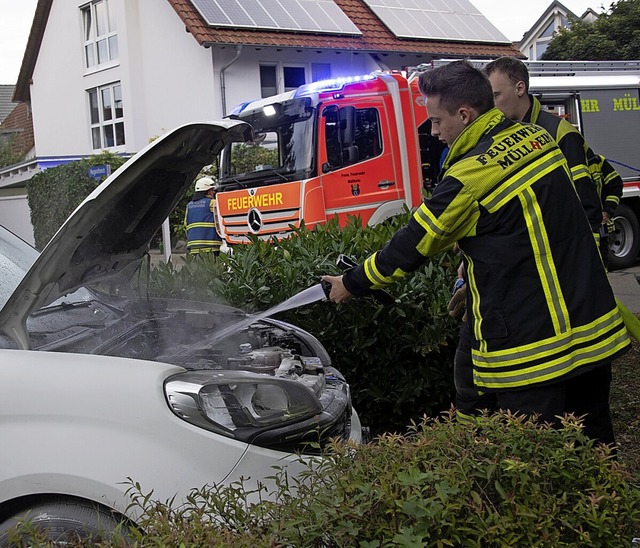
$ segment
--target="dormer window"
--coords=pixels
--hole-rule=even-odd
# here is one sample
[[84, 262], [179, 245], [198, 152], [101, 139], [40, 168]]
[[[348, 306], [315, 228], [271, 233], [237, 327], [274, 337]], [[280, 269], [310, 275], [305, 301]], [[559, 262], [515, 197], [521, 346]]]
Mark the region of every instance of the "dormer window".
[[81, 8], [84, 34], [84, 48], [85, 68], [90, 69], [115, 62], [119, 56], [115, 16], [108, 0], [96, 0]]

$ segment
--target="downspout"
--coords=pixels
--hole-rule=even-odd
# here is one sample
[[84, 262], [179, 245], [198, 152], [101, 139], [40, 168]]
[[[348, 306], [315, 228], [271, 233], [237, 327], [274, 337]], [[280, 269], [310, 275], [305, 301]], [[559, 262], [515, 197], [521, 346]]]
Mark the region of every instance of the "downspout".
[[[221, 68], [220, 73], [221, 98], [222, 110], [222, 115], [223, 117], [227, 114], [226, 97], [225, 72], [231, 65], [237, 61], [241, 54], [242, 49], [242, 45], [235, 46], [236, 52], [235, 56], [227, 63]], [[213, 62], [213, 48], [211, 48], [212, 54], [212, 64]]]

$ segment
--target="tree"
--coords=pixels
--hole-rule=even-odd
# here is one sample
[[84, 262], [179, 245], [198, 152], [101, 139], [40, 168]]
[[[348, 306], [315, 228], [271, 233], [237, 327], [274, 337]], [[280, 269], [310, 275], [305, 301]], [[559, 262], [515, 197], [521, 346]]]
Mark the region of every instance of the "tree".
[[631, 60], [640, 59], [640, 0], [620, 0], [611, 4], [609, 9], [600, 14], [597, 20], [591, 23], [580, 20], [571, 19], [571, 29], [561, 29], [555, 34], [542, 58], [546, 60]]
[[23, 160], [24, 156], [14, 152], [13, 147], [14, 138], [12, 137], [8, 139], [0, 139], [0, 167], [10, 166], [11, 165], [16, 164]]

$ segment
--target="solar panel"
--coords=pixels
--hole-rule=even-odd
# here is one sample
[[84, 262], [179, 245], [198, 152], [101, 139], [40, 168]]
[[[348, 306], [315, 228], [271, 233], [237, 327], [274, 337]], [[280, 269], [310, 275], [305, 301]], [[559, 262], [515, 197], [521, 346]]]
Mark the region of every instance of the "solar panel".
[[190, 0], [209, 26], [216, 27], [246, 28], [266, 30], [280, 30], [319, 33], [362, 35], [360, 31], [333, 0]]
[[510, 43], [508, 39], [475, 8], [469, 0], [363, 0], [395, 36], [399, 38], [424, 39], [435, 39], [503, 43]]

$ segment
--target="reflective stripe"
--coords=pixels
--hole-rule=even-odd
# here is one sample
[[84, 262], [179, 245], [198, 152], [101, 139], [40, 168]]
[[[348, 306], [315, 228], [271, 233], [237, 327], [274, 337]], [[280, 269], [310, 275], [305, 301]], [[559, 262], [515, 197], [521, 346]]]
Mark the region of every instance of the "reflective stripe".
[[472, 259], [466, 254], [467, 265], [466, 266], [467, 286], [471, 296], [472, 310], [471, 318], [468, 320], [472, 322], [471, 330], [474, 334], [475, 340], [479, 342], [479, 350], [483, 353], [487, 351], [487, 344], [482, 335], [482, 326], [483, 320], [481, 312], [481, 308], [480, 295], [475, 280], [475, 265]]
[[629, 345], [629, 336], [625, 328], [615, 332], [602, 342], [587, 347], [574, 349], [569, 355], [562, 356], [541, 366], [525, 368], [521, 368], [516, 371], [504, 372], [474, 370], [474, 381], [477, 386], [495, 389], [521, 387], [558, 378], [574, 370], [583, 365], [605, 360]]
[[377, 251], [375, 253], [365, 260], [364, 265], [365, 274], [375, 287], [381, 287], [388, 284], [393, 282], [393, 279], [390, 277], [383, 276], [378, 270], [375, 263], [375, 259], [377, 255]]
[[406, 272], [398, 268], [394, 272], [391, 276], [386, 276], [382, 275], [376, 265], [375, 259], [377, 252], [364, 261], [363, 266], [365, 274], [371, 284], [371, 289], [380, 289], [390, 284], [399, 279], [404, 278], [407, 274]]
[[478, 425], [478, 417], [463, 412], [456, 408], [456, 421], [463, 424], [468, 424], [476, 426]]
[[542, 213], [535, 194], [531, 188], [526, 188], [520, 196], [530, 240], [534, 253], [536, 265], [545, 296], [555, 333], [559, 335], [566, 332], [570, 327], [570, 319], [553, 260], [546, 230], [542, 217]]
[[534, 183], [546, 174], [557, 168], [565, 159], [560, 149], [554, 148], [531, 165], [519, 171], [510, 179], [503, 184], [498, 186], [496, 190], [488, 195], [481, 203], [489, 212], [493, 213], [525, 188]]
[[424, 202], [416, 211], [413, 216], [414, 218], [427, 233], [433, 235], [434, 237], [445, 238], [451, 236], [451, 232], [447, 231], [443, 227], [439, 225], [438, 221], [431, 211], [427, 208]]
[[[617, 308], [590, 324], [572, 330], [560, 336], [517, 348], [489, 353], [484, 353], [471, 349], [474, 365], [474, 379], [477, 385], [486, 388], [502, 388], [522, 386], [556, 378], [569, 372], [582, 365], [604, 360], [628, 345], [629, 336]], [[526, 363], [538, 364], [526, 367]]]
[[591, 179], [591, 175], [589, 170], [584, 164], [580, 164], [572, 167], [571, 172], [572, 179], [575, 181], [582, 177], [586, 177]]
[[221, 241], [219, 240], [192, 240], [189, 242], [189, 246], [221, 246]]
[[622, 325], [622, 320], [616, 307], [615, 308], [608, 313], [585, 326], [577, 327], [566, 333], [533, 343], [509, 349], [480, 354], [476, 351], [472, 350], [474, 362], [480, 366], [495, 368], [519, 365], [524, 362], [547, 358], [555, 354], [566, 353], [573, 346], [578, 344], [582, 345], [603, 335], [609, 331]]
[[196, 223], [191, 223], [186, 226], [187, 230], [200, 227], [203, 228], [215, 228], [215, 223], [209, 222], [194, 222]]

